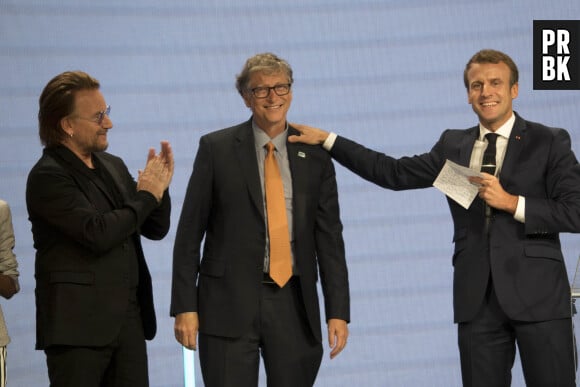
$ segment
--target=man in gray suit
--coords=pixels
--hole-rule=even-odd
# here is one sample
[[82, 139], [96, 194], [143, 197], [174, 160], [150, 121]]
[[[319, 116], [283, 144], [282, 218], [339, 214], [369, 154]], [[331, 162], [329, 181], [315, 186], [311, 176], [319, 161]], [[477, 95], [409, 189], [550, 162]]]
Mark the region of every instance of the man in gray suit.
[[[399, 190], [431, 187], [447, 159], [481, 172], [483, 177], [471, 177], [471, 181], [479, 186], [479, 196], [468, 209], [447, 198], [454, 224], [454, 312], [458, 330], [463, 386], [500, 387], [510, 386], [517, 343], [527, 386], [564, 387], [575, 386], [575, 352], [571, 317], [570, 288], [559, 239], [559, 232], [580, 232], [580, 171], [567, 131], [526, 120], [512, 110], [512, 101], [518, 96], [518, 69], [510, 57], [496, 50], [481, 50], [469, 60], [463, 72], [468, 101], [479, 119], [479, 124], [468, 129], [444, 131], [439, 140], [429, 152], [416, 156], [396, 159], [364, 147], [343, 137], [317, 129], [296, 125], [302, 134], [288, 140], [324, 145], [334, 159], [360, 176], [385, 188]], [[493, 164], [494, 170], [485, 170]]]
[[[285, 119], [292, 100], [292, 70], [287, 62], [269, 52], [249, 58], [237, 80], [237, 89], [253, 115], [248, 121], [201, 137], [178, 227], [174, 250], [173, 283], [171, 313], [175, 318], [175, 339], [188, 348], [196, 349], [198, 329], [202, 373], [206, 387], [257, 387], [260, 353], [263, 358], [269, 385], [279, 387], [309, 387], [313, 385], [321, 362], [323, 349], [317, 283], [320, 275], [332, 359], [346, 346], [349, 317], [349, 289], [334, 167], [328, 154], [318, 146], [287, 143], [287, 136], [299, 133]], [[283, 185], [281, 213], [272, 216], [266, 180], [267, 158], [273, 151]], [[287, 278], [281, 281], [272, 271], [281, 254], [270, 249], [282, 238], [289, 241], [284, 250], [288, 255]], [[273, 237], [276, 231], [269, 228], [284, 217], [281, 238]], [[200, 250], [204, 237], [203, 258]], [[276, 149], [267, 152], [266, 145]]]

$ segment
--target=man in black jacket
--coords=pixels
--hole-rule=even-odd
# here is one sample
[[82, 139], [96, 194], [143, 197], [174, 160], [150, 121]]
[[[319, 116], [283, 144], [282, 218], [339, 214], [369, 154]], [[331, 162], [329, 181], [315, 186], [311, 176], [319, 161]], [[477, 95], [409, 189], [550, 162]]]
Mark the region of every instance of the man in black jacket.
[[36, 283], [37, 349], [45, 350], [51, 386], [148, 386], [147, 360], [145, 339], [152, 339], [157, 332], [150, 275], [145, 261], [140, 239], [141, 235], [154, 240], [162, 239], [169, 230], [171, 204], [168, 189], [174, 170], [173, 154], [168, 142], [162, 141], [160, 154], [150, 148], [146, 165], [135, 183], [122, 159], [105, 152], [108, 132], [113, 126], [109, 116], [110, 109], [99, 89], [99, 82], [86, 73], [77, 71], [63, 73], [50, 80], [39, 98], [39, 135], [44, 148], [43, 155], [29, 173], [26, 191], [26, 200], [36, 251], [35, 271]]

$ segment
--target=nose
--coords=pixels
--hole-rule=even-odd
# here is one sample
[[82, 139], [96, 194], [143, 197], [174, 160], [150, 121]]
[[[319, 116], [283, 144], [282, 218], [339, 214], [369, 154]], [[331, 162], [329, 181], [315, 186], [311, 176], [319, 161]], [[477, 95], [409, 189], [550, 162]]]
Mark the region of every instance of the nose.
[[113, 125], [112, 121], [108, 114], [106, 114], [103, 116], [102, 127], [106, 129], [110, 129], [114, 126]]
[[482, 96], [486, 96], [491, 94], [491, 89], [490, 85], [487, 84], [483, 84], [481, 87], [481, 94]]
[[268, 99], [270, 99], [274, 96], [278, 96], [277, 95], [275, 92], [273, 87], [272, 87], [268, 89], [268, 93], [266, 97]]

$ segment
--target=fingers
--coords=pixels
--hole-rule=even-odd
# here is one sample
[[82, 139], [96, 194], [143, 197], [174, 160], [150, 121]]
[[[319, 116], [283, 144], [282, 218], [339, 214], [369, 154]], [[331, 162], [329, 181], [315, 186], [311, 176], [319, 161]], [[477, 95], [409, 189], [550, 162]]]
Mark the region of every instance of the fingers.
[[162, 160], [170, 175], [169, 178], [170, 181], [174, 171], [174, 158], [172, 149], [170, 143], [167, 141], [163, 140], [162, 142], [161, 140], [161, 150], [159, 154], [159, 156]]
[[347, 343], [347, 339], [345, 335], [334, 335], [330, 343], [330, 348], [331, 346], [332, 350], [330, 354], [330, 358], [333, 359], [339, 354], [341, 353], [344, 348], [345, 348]]
[[168, 165], [158, 154], [147, 161], [145, 168], [141, 171], [139, 173], [137, 181], [137, 190], [144, 190], [150, 192], [157, 200], [159, 202], [161, 201], [165, 190], [169, 187], [173, 174], [172, 166]]
[[495, 177], [491, 175], [481, 178], [476, 182], [479, 186], [479, 190], [480, 192], [488, 190], [496, 189], [500, 187], [499, 180]]
[[[296, 123], [291, 123], [290, 125], [296, 129], [301, 135], [303, 135], [305, 130], [303, 125]], [[290, 143], [300, 142], [302, 139], [298, 138], [301, 136], [295, 135], [291, 135], [287, 138]]]
[[495, 182], [498, 182], [498, 179], [494, 176], [486, 173], [482, 173], [482, 176], [469, 176], [468, 178], [469, 182], [480, 187], [488, 187], [492, 186]]
[[196, 335], [189, 335], [179, 334], [178, 336], [177, 332], [175, 336], [177, 338], [176, 339], [181, 345], [190, 350], [196, 351], [197, 347], [196, 339]]
[[169, 164], [173, 164], [173, 154], [171, 146], [169, 142], [165, 140], [164, 140], [160, 142], [161, 146], [161, 149], [159, 153], [160, 154], [156, 154], [154, 148], [150, 148], [149, 147], [147, 160], [149, 161], [155, 157], [158, 157], [164, 160], [165, 163]]
[[197, 313], [193, 312], [189, 312], [183, 313], [177, 315], [175, 319], [174, 328], [174, 332], [176, 340], [182, 345], [187, 348], [191, 350], [196, 350], [197, 346], [197, 341], [196, 343], [198, 328], [198, 318]]
[[330, 356], [331, 359], [335, 358], [345, 348], [347, 344], [348, 332], [348, 327], [346, 321], [337, 319], [330, 319], [328, 325], [328, 336], [329, 344], [332, 349]]
[[172, 153], [171, 145], [170, 145], [169, 141], [163, 140], [160, 142], [161, 146], [161, 153], [164, 154], [168, 154]]
[[149, 148], [147, 158], [148, 161], [155, 157], [155, 149], [153, 148]]
[[148, 159], [146, 165], [145, 170], [152, 172], [156, 174], [163, 173], [173, 173], [174, 165], [173, 154], [170, 147], [168, 145], [165, 149], [158, 154], [155, 154], [153, 148], [151, 148]]
[[148, 152], [146, 165], [144, 169], [139, 171], [137, 182], [137, 190], [144, 190], [149, 192], [154, 195], [158, 202], [161, 201], [165, 190], [169, 187], [174, 173], [174, 161], [173, 154], [169, 141], [161, 141], [161, 151], [157, 155], [154, 148], [150, 148]]
[[300, 136], [295, 135], [291, 135], [287, 137], [287, 140], [291, 143], [293, 143], [300, 142], [300, 138], [299, 138]]
[[173, 163], [173, 154], [172, 149], [169, 142], [167, 141], [161, 141], [161, 148], [160, 157], [164, 159], [166, 163]]
[[297, 123], [291, 123], [290, 125], [295, 128], [302, 134], [304, 134], [305, 130], [305, 129], [309, 128], [307, 126]]
[[176, 339], [181, 345], [190, 350], [196, 351], [197, 347], [196, 340], [196, 336], [182, 336], [178, 337], [176, 334]]
[[162, 149], [161, 154], [169, 171], [172, 177], [174, 170], [174, 158], [172, 149], [168, 141], [162, 141], [161, 143]]
[[294, 135], [288, 136], [288, 141], [294, 143], [299, 142], [312, 145], [316, 145], [324, 143], [329, 134], [329, 133], [320, 129], [299, 124], [293, 124], [291, 125], [300, 132], [300, 136]]
[[145, 170], [144, 172], [154, 174], [152, 175], [157, 176], [163, 173], [163, 168], [167, 168], [165, 162], [158, 156], [154, 156], [153, 158], [149, 159], [146, 165]]

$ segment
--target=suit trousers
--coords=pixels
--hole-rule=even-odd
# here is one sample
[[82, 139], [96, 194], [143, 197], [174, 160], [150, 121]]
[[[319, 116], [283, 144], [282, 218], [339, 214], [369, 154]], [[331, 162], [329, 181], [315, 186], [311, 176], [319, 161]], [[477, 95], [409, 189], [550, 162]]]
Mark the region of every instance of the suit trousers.
[[236, 338], [220, 337], [199, 333], [199, 357], [205, 387], [258, 387], [260, 353], [262, 357], [267, 377], [267, 385], [271, 387], [310, 387], [314, 384], [322, 359], [322, 344], [314, 338], [307, 322], [298, 277], [292, 278], [282, 289], [273, 283], [263, 283], [262, 285], [259, 310], [249, 331], [241, 337]]
[[519, 351], [523, 372], [527, 387], [575, 387], [575, 362], [576, 352], [573, 329], [571, 318], [536, 322], [515, 321], [508, 318], [502, 310], [490, 279], [486, 297], [477, 316], [471, 321], [458, 323], [458, 335], [463, 383], [463, 387], [510, 387], [512, 378], [511, 373], [515, 358], [516, 344]]
[[148, 368], [146, 346], [138, 304], [131, 302], [125, 321], [118, 336], [110, 345], [99, 347], [92, 347], [57, 345], [45, 349], [48, 370], [51, 387], [145, 387], [149, 386], [148, 377]]

